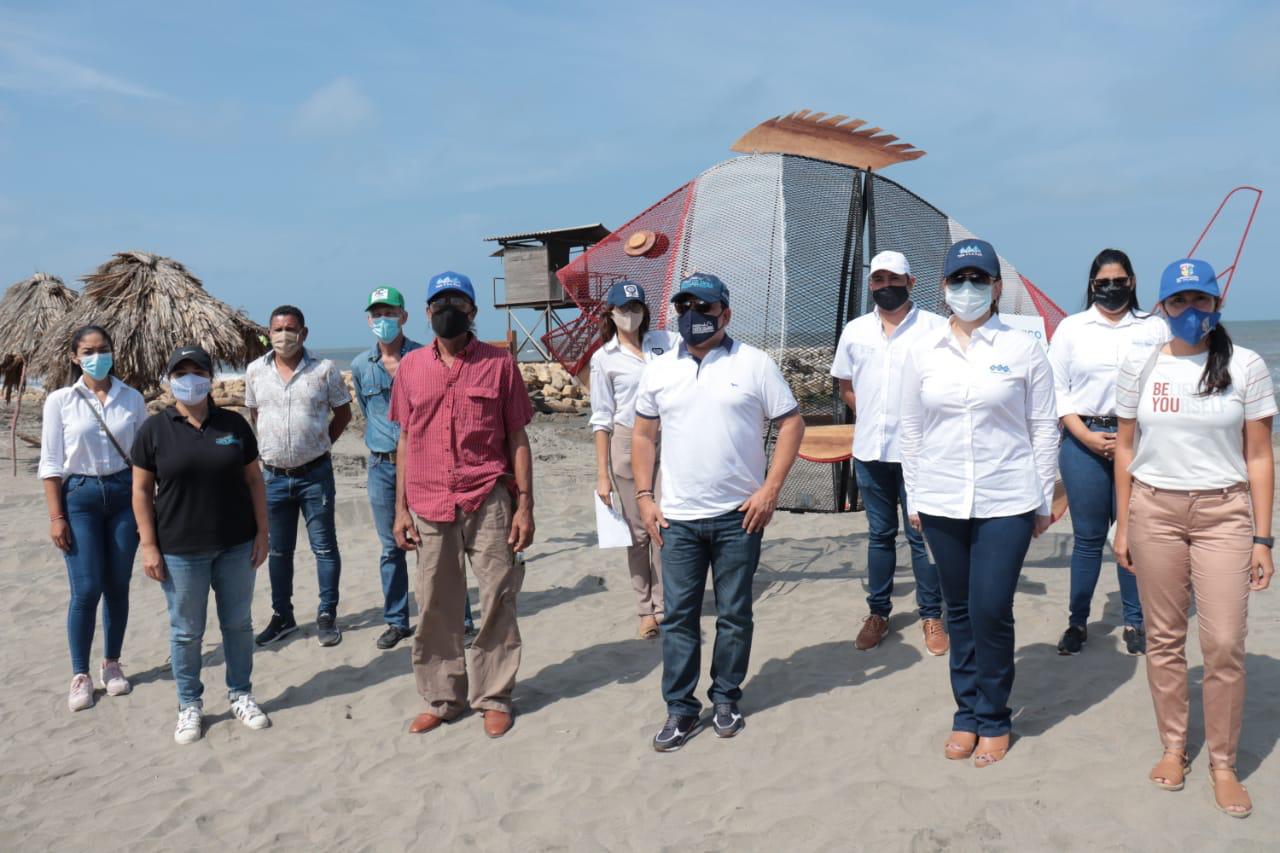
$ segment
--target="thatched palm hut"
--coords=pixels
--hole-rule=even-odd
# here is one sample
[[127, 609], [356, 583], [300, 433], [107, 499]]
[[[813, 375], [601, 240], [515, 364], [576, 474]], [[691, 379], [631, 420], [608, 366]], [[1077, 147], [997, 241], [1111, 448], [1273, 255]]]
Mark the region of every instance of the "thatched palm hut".
[[125, 382], [151, 397], [158, 389], [169, 354], [179, 345], [197, 343], [207, 350], [215, 362], [241, 367], [266, 351], [266, 328], [252, 322], [246, 315], [206, 293], [202, 283], [180, 263], [172, 259], [138, 251], [118, 253], [83, 280], [86, 284], [81, 298], [55, 328], [33, 362], [33, 369], [40, 370], [47, 387], [59, 387], [73, 382], [77, 375], [67, 355], [74, 329], [89, 323], [105, 326], [113, 337], [115, 373]]
[[6, 402], [10, 401], [15, 390], [21, 393], [22, 386], [34, 375], [29, 368], [23, 372], [35, 354], [46, 345], [46, 336], [50, 328], [63, 318], [80, 295], [66, 286], [60, 278], [43, 272], [38, 272], [30, 277], [12, 285], [0, 300], [0, 377]]

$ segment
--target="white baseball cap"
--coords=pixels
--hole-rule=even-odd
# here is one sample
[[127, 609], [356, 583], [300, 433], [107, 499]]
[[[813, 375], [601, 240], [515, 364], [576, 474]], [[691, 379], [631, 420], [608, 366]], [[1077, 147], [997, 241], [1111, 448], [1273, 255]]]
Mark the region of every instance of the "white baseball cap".
[[886, 271], [900, 275], [911, 275], [910, 266], [905, 255], [900, 252], [889, 250], [879, 252], [873, 257], [870, 264], [869, 273], [872, 274], [878, 271]]

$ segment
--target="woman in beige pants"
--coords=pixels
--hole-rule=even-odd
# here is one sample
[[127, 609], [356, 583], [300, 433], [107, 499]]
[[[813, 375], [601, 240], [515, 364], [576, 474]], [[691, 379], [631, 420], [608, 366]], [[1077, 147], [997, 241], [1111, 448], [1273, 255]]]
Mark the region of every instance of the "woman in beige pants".
[[608, 309], [601, 318], [600, 329], [603, 345], [593, 355], [591, 361], [591, 425], [594, 433], [597, 467], [596, 493], [605, 504], [611, 506], [615, 493], [621, 505], [617, 508], [630, 525], [633, 543], [627, 550], [627, 558], [640, 621], [637, 635], [643, 639], [655, 639], [664, 612], [659, 551], [652, 544], [638, 512], [631, 466], [631, 432], [635, 416], [635, 399], [641, 374], [647, 362], [675, 348], [679, 338], [673, 333], [649, 330], [650, 318], [643, 288], [635, 282], [623, 280], [612, 285], [605, 298]]
[[1169, 265], [1162, 276], [1159, 305], [1169, 324], [1173, 340], [1153, 352], [1134, 352], [1121, 367], [1117, 385], [1118, 428], [1115, 457], [1118, 516], [1114, 547], [1120, 565], [1136, 573], [1147, 629], [1147, 674], [1164, 754], [1149, 774], [1150, 781], [1167, 790], [1182, 790], [1188, 769], [1187, 736], [1189, 709], [1185, 647], [1191, 598], [1194, 592], [1204, 664], [1203, 703], [1210, 776], [1217, 807], [1234, 818], [1248, 817], [1253, 803], [1234, 772], [1245, 693], [1245, 641], [1250, 592], [1266, 589], [1273, 573], [1271, 525], [1274, 469], [1270, 427], [1277, 408], [1268, 367], [1256, 353], [1233, 345], [1220, 321], [1220, 292], [1213, 269], [1203, 261], [1184, 259]]

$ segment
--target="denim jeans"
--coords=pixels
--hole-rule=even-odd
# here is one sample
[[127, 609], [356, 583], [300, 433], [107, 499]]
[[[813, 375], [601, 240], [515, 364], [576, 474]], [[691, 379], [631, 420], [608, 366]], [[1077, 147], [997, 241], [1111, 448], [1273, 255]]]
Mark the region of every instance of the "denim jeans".
[[203, 685], [200, 678], [202, 663], [202, 642], [206, 624], [209, 592], [213, 590], [221, 632], [226, 671], [226, 684], [232, 701], [251, 690], [254, 645], [251, 611], [256, 572], [251, 563], [252, 544], [251, 540], [227, 549], [199, 554], [163, 555], [166, 576], [162, 583], [169, 612], [172, 672], [178, 691], [179, 709], [202, 704]]
[[69, 475], [62, 485], [64, 507], [72, 538], [70, 550], [64, 554], [71, 594], [67, 617], [67, 630], [73, 674], [88, 673], [98, 605], [101, 598], [105, 659], [119, 659], [129, 614], [129, 589], [134, 558], [139, 538], [131, 504], [131, 472], [127, 470], [103, 477]]
[[738, 701], [748, 665], [753, 629], [751, 586], [759, 560], [762, 532], [748, 533], [742, 526], [744, 515], [735, 510], [716, 517], [690, 521], [668, 520], [670, 526], [663, 531], [662, 558], [665, 618], [660, 627], [663, 650], [662, 691], [670, 714], [697, 715], [702, 707], [695, 695], [700, 669], [700, 621], [707, 576], [710, 567], [717, 611], [716, 636], [712, 655], [710, 698], [713, 703]]
[[900, 463], [873, 461], [866, 462], [855, 459], [854, 464], [859, 491], [865, 509], [869, 535], [868, 546], [868, 606], [872, 614], [888, 617], [892, 608], [891, 598], [896, 570], [896, 546], [899, 512], [903, 520], [902, 526], [911, 551], [912, 566], [916, 587], [916, 601], [920, 618], [941, 618], [941, 595], [937, 568], [930, 562], [922, 535], [909, 525], [907, 518], [905, 486]]
[[953, 694], [957, 707], [952, 730], [975, 733], [991, 738], [1009, 733], [1011, 713], [1008, 703], [1014, 679], [1014, 628], [1013, 605], [1015, 590], [1034, 527], [1034, 510], [1017, 516], [959, 519], [920, 514], [924, 533], [937, 563], [947, 614], [950, 639], [950, 671]]
[[269, 568], [274, 612], [283, 616], [293, 616], [293, 602], [294, 554], [297, 539], [299, 511], [305, 520], [309, 543], [316, 560], [319, 591], [319, 611], [336, 614], [339, 601], [339, 584], [341, 565], [335, 526], [335, 485], [331, 459], [298, 476], [279, 475], [264, 469], [268, 515], [269, 545]]
[[[1074, 536], [1071, 564], [1069, 625], [1087, 626], [1093, 596], [1101, 571], [1103, 547], [1109, 527], [1116, 517], [1113, 463], [1096, 455], [1067, 431], [1060, 446], [1059, 465], [1064, 487], [1067, 493]], [[1126, 625], [1143, 626], [1143, 617], [1136, 576], [1117, 564], [1116, 568]], [[1094, 426], [1090, 431], [1115, 433], [1115, 428]]]

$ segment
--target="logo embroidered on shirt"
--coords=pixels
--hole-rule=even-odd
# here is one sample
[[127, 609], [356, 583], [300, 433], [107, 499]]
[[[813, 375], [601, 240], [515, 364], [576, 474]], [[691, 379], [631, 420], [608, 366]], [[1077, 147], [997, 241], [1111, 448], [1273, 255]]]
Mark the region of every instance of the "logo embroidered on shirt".
[[215, 443], [222, 446], [228, 446], [239, 445], [241, 442], [237, 436], [233, 435], [226, 435], [216, 439]]
[[1011, 370], [1009, 366], [1005, 364], [991, 364], [990, 369], [991, 373], [1010, 374]]
[[665, 350], [661, 347], [654, 347], [650, 349], [654, 355], [662, 355]]

